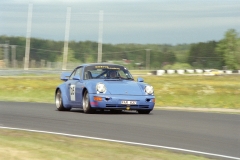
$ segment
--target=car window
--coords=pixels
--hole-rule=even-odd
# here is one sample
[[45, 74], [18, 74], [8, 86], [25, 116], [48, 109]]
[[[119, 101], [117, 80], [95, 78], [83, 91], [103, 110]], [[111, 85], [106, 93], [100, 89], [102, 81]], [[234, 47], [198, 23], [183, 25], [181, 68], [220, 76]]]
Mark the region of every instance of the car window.
[[76, 72], [76, 68], [72, 73], [69, 78], [69, 80], [72, 80]]
[[129, 78], [128, 75], [129, 74], [127, 74], [122, 70], [121, 70], [117, 73], [119, 73], [120, 77], [125, 78]]
[[102, 66], [89, 66], [85, 68], [84, 73], [84, 79], [120, 79], [118, 78], [133, 80], [133, 78], [129, 71], [125, 68], [122, 66], [112, 65], [106, 66], [108, 65], [104, 65]]
[[82, 79], [82, 73], [83, 69], [84, 68], [80, 67], [74, 70], [69, 78], [71, 81], [75, 75], [77, 75], [81, 78], [79, 79]]
[[81, 67], [76, 70], [76, 74], [74, 75], [79, 75], [80, 79], [82, 79], [82, 74], [83, 68]]

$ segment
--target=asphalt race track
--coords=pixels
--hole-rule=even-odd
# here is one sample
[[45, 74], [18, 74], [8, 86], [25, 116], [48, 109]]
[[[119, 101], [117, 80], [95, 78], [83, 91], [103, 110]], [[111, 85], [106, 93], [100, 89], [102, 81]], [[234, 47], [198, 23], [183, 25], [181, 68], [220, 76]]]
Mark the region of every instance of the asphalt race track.
[[[152, 111], [150, 115], [142, 115], [135, 112], [124, 112], [120, 114], [112, 114], [106, 111], [106, 112], [94, 114], [85, 114], [80, 110], [73, 110], [69, 112], [61, 112], [57, 111], [54, 104], [34, 103], [10, 102], [0, 102], [0, 127], [9, 127], [57, 132], [70, 134], [87, 136], [103, 138], [117, 140], [134, 142], [178, 148], [223, 155], [233, 157], [240, 158], [240, 114], [201, 113], [197, 112], [172, 111], [156, 110]], [[214, 157], [220, 159], [222, 157]]]

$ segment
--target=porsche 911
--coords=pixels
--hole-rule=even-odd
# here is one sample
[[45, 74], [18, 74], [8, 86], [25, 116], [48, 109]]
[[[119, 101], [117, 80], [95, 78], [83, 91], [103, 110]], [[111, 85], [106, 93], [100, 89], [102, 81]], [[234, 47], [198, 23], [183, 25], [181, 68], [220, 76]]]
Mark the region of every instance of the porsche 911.
[[136, 111], [140, 114], [149, 114], [153, 109], [155, 104], [155, 100], [154, 91], [152, 86], [144, 82], [143, 78], [138, 77], [135, 82], [133, 77], [129, 71], [124, 66], [120, 65], [112, 64], [97, 63], [93, 64], [85, 64], [78, 66], [70, 73], [66, 72], [62, 73], [61, 78], [64, 82], [56, 87], [55, 94], [55, 101], [57, 110], [62, 111], [68, 111], [74, 108], [81, 108], [84, 113], [93, 113], [98, 110], [102, 111], [107, 110], [114, 112], [120, 112], [125, 110], [130, 111]]

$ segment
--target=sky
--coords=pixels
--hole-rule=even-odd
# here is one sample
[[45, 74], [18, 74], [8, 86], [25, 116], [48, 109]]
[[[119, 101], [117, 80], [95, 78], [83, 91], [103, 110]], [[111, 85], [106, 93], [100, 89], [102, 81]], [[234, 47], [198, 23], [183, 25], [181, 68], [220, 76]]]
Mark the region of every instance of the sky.
[[[27, 33], [32, 37], [46, 39], [61, 41], [65, 41], [65, 35], [67, 8], [71, 7], [70, 17], [69, 36], [68, 41], [99, 41], [99, 12], [103, 11], [103, 19], [102, 42], [114, 44], [125, 43], [156, 44], [168, 44], [175, 45], [177, 44], [206, 42], [214, 40], [218, 41], [224, 38], [224, 34], [230, 29], [235, 29], [239, 34], [240, 30], [240, 0], [6, 0], [0, 0], [0, 35], [15, 36], [21, 36], [26, 37]], [[29, 4], [32, 4], [32, 11], [31, 30], [27, 30], [28, 14]]]

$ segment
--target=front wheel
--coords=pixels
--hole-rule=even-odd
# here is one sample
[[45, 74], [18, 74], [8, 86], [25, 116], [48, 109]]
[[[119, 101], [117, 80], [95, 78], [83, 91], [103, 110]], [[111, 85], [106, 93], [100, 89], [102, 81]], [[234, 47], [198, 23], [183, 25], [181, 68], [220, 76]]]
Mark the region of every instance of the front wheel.
[[59, 111], [68, 111], [72, 109], [70, 108], [66, 108], [63, 106], [62, 95], [60, 89], [58, 89], [58, 91], [56, 93], [55, 98], [55, 102], [56, 106]]
[[94, 111], [91, 107], [89, 97], [88, 91], [85, 91], [83, 97], [83, 101], [82, 99], [83, 105], [82, 103], [84, 113], [93, 113]]
[[152, 111], [150, 110], [138, 110], [137, 112], [140, 114], [148, 114]]

